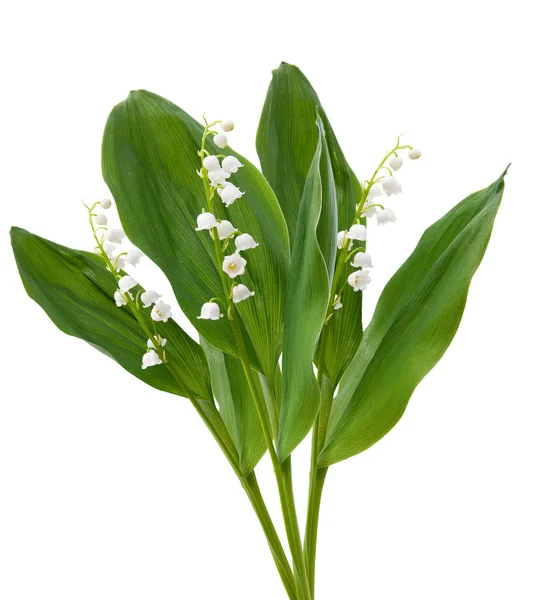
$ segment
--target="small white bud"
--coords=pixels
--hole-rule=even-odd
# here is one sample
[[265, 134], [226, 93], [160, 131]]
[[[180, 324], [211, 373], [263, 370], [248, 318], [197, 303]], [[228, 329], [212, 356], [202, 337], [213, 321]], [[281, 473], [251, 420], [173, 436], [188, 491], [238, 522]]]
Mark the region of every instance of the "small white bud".
[[105, 226], [107, 223], [107, 218], [105, 214], [99, 213], [94, 219], [94, 223], [99, 226]]
[[376, 216], [377, 221], [379, 225], [388, 223], [392, 223], [397, 220], [395, 215], [392, 209], [388, 208], [384, 208], [384, 209], [379, 211]]
[[[162, 347], [166, 345], [168, 339], [162, 338], [158, 333], [155, 337], [156, 343], [158, 347]], [[147, 341], [147, 348], [151, 348], [155, 349], [156, 347], [150, 338]]]
[[255, 248], [259, 245], [253, 238], [250, 234], [245, 233], [240, 235], [235, 238], [235, 243], [237, 251], [240, 252], [246, 250]]
[[198, 215], [197, 220], [197, 226], [196, 231], [207, 230], [211, 229], [217, 226], [217, 222], [215, 216], [211, 213], [205, 212]]
[[409, 150], [408, 155], [410, 159], [415, 160], [420, 158], [422, 154], [422, 152], [420, 149], [416, 148]]
[[[338, 249], [342, 249], [346, 243], [348, 232], [349, 231], [346, 230], [338, 232], [337, 237], [337, 245]], [[352, 245], [352, 242], [350, 242], [350, 245], [349, 249]]]
[[222, 160], [222, 169], [230, 173], [237, 173], [238, 169], [244, 166], [236, 157], [230, 155], [226, 157]]
[[337, 295], [335, 295], [333, 307], [334, 310], [338, 310], [342, 308], [343, 306], [341, 302], [341, 296]]
[[399, 156], [395, 156], [390, 159], [389, 164], [391, 168], [395, 171], [399, 170], [401, 167], [403, 163], [403, 158]]
[[247, 261], [240, 256], [239, 252], [235, 252], [235, 253], [224, 258], [222, 267], [224, 272], [229, 275], [232, 279], [240, 275], [244, 274]]
[[125, 237], [125, 233], [120, 229], [108, 229], [105, 233], [105, 240], [106, 240], [113, 243], [119, 244]]
[[351, 265], [355, 267], [367, 268], [371, 268], [373, 267], [370, 253], [360, 251], [355, 254], [352, 261]]
[[128, 275], [126, 275], [120, 279], [118, 283], [119, 287], [122, 292], [126, 292], [130, 290], [136, 286], [138, 284], [136, 280], [132, 277]]
[[213, 138], [213, 142], [220, 148], [224, 148], [226, 147], [228, 143], [228, 139], [225, 133], [218, 133], [220, 134], [216, 134]]
[[203, 160], [203, 167], [208, 171], [216, 171], [220, 169], [220, 166], [219, 161], [217, 157], [213, 155], [209, 155], [211, 156], [206, 156]]
[[367, 238], [367, 230], [365, 226], [361, 224], [353, 224], [347, 234], [347, 238], [354, 240], [365, 241]]
[[220, 310], [219, 306], [214, 302], [207, 302], [202, 305], [201, 312], [200, 316], [196, 317], [199, 319], [208, 320], [218, 320], [223, 317], [223, 315]]
[[234, 303], [238, 303], [250, 297], [255, 295], [255, 292], [249, 290], [248, 287], [242, 284], [238, 284], [232, 288], [232, 299]]
[[223, 120], [220, 125], [220, 128], [225, 132], [229, 132], [233, 131], [234, 127], [234, 121], [232, 120]]
[[231, 221], [223, 220], [217, 224], [218, 235], [220, 240], [224, 240], [234, 234], [238, 230], [232, 225]]
[[111, 200], [109, 199], [103, 199], [100, 203], [101, 208], [106, 210], [110, 208], [112, 204]]

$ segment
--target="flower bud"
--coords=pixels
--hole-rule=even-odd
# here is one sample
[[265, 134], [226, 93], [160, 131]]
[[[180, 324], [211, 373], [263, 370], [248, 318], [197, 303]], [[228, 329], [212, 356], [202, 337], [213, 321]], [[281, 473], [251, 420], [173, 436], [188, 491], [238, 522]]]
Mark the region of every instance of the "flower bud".
[[219, 307], [215, 302], [208, 302], [204, 303], [201, 309], [201, 314], [197, 317], [198, 319], [213, 320], [218, 320], [223, 317]]
[[226, 147], [228, 143], [228, 139], [225, 133], [218, 133], [220, 134], [216, 134], [213, 138], [214, 143], [220, 148], [224, 148]]
[[239, 168], [245, 166], [235, 157], [230, 155], [226, 157], [222, 160], [222, 169], [230, 173], [236, 173]]
[[105, 233], [105, 240], [109, 242], [117, 244], [121, 242], [125, 237], [125, 236], [124, 232], [120, 229], [108, 229]]
[[367, 238], [367, 230], [365, 226], [361, 224], [353, 224], [347, 234], [347, 238], [354, 240], [365, 241]]
[[420, 158], [422, 153], [420, 149], [416, 148], [409, 150], [408, 155], [410, 159], [415, 160], [419, 158]]
[[107, 218], [105, 214], [99, 213], [94, 219], [94, 223], [99, 226], [103, 226], [107, 225]]
[[255, 292], [249, 290], [248, 287], [242, 284], [236, 284], [232, 289], [232, 299], [234, 303], [240, 302], [250, 297], [255, 295]]
[[395, 156], [390, 159], [389, 164], [391, 168], [395, 171], [399, 170], [403, 163], [403, 158], [399, 156]]
[[236, 248], [238, 252], [246, 250], [255, 248], [259, 245], [250, 234], [245, 233], [240, 235], [235, 238], [235, 242]]
[[142, 356], [142, 368], [143, 370], [151, 366], [162, 364], [162, 360], [154, 349], [150, 349]]
[[219, 161], [217, 157], [213, 155], [209, 155], [211, 156], [206, 156], [203, 160], [203, 167], [208, 171], [216, 171], [220, 169], [220, 166]]
[[117, 307], [119, 307], [127, 305], [127, 298], [128, 296], [130, 300], [133, 300], [133, 295], [129, 292], [124, 293], [119, 290], [117, 290], [114, 294], [114, 299]]
[[197, 226], [196, 231], [209, 230], [217, 226], [217, 222], [215, 216], [211, 213], [205, 212], [198, 215], [197, 220]]
[[100, 203], [101, 208], [104, 209], [108, 209], [111, 207], [112, 203], [110, 199], [103, 199]]
[[220, 240], [224, 240], [234, 234], [237, 230], [230, 221], [226, 220], [222, 220], [221, 222], [217, 224], [218, 235]]
[[371, 268], [373, 267], [370, 253], [360, 251], [355, 254], [352, 261], [351, 265], [355, 267], [367, 268]]
[[391, 223], [395, 222], [397, 220], [395, 215], [392, 209], [388, 208], [385, 208], [377, 213], [376, 217], [378, 224], [382, 224]]
[[233, 131], [234, 127], [234, 121], [232, 120], [223, 120], [220, 125], [220, 128], [225, 132], [229, 132]]

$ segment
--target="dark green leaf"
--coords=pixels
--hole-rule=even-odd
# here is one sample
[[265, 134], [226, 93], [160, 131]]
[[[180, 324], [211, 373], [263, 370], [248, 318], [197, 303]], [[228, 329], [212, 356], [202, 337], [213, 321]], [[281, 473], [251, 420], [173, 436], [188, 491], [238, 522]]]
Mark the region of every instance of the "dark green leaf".
[[471, 280], [484, 255], [504, 190], [504, 173], [497, 181], [487, 188], [466, 198], [425, 232], [414, 252], [388, 283], [381, 296], [371, 323], [365, 332], [360, 348], [341, 380], [339, 392], [334, 400], [325, 445], [319, 459], [320, 466], [327, 466], [363, 451], [383, 437], [400, 419], [416, 386], [440, 359], [451, 342], [459, 325], [464, 308]]
[[[206, 354], [209, 365], [214, 396], [218, 403], [220, 414], [227, 428], [239, 455], [240, 468], [243, 474], [247, 475], [251, 472], [266, 450], [266, 445], [252, 395], [249, 388], [243, 368], [240, 362], [212, 345], [203, 338], [199, 341]], [[256, 389], [261, 390], [259, 378], [255, 373]]]
[[[361, 197], [362, 191], [359, 182], [347, 163], [323, 108], [315, 91], [303, 73], [295, 66], [283, 63], [274, 72], [265, 102], [257, 135], [257, 150], [265, 176], [275, 191], [285, 216], [291, 239], [294, 237], [299, 208], [305, 183], [318, 141], [318, 133], [315, 125], [317, 108], [326, 132], [327, 148], [332, 168], [337, 204], [338, 230], [348, 229], [352, 225], [355, 214], [355, 208]], [[361, 294], [343, 294], [343, 311], [337, 311], [330, 323], [324, 365], [325, 372], [335, 386], [354, 355], [362, 337], [361, 312]], [[330, 273], [331, 255], [325, 246], [324, 239], [332, 244], [335, 238], [325, 235], [327, 228], [322, 218], [318, 228], [319, 241]], [[351, 268], [345, 266], [346, 278]]]
[[317, 229], [323, 202], [323, 188], [321, 180], [321, 164], [324, 141], [322, 125], [319, 118], [318, 124], [321, 131], [303, 192], [296, 232], [291, 258], [285, 312], [285, 325], [282, 360], [283, 379], [278, 448], [279, 460], [284, 461], [307, 434], [316, 417], [320, 402], [320, 390], [313, 371], [313, 358], [316, 346], [325, 317], [329, 296], [328, 271], [317, 238]]
[[[208, 232], [195, 232], [196, 217], [206, 206], [203, 184], [196, 172], [201, 163], [197, 153], [201, 146], [202, 126], [174, 104], [154, 94], [144, 91], [136, 91], [114, 108], [107, 122], [103, 144], [103, 174], [116, 200], [124, 228], [129, 238], [159, 265], [168, 277], [182, 309], [204, 338], [225, 352], [238, 356], [231, 328], [226, 318], [216, 322], [197, 320], [202, 304], [212, 297], [224, 298], [222, 286], [216, 266], [213, 244]], [[284, 298], [289, 255], [286, 225], [275, 195], [261, 173], [250, 163], [227, 147], [223, 153], [236, 155], [245, 165], [230, 180], [245, 192], [244, 196], [226, 209], [216, 198], [216, 217], [229, 220], [241, 231], [250, 233], [260, 245], [246, 254], [247, 269], [240, 281], [256, 292], [253, 300], [240, 303], [237, 308], [245, 328], [245, 341], [253, 366], [272, 379], [281, 349]], [[222, 152], [208, 140], [207, 148], [214, 154]]]

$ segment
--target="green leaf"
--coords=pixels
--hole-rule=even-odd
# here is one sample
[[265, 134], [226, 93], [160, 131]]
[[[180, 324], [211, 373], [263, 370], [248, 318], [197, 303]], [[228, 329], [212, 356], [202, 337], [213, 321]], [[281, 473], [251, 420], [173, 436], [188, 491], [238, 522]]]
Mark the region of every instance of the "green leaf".
[[414, 252], [388, 283], [381, 296], [374, 315], [356, 355], [340, 382], [339, 394], [334, 399], [325, 446], [319, 458], [319, 465], [324, 467], [364, 451], [384, 436], [400, 419], [415, 388], [442, 356], [451, 342], [459, 325], [466, 301], [470, 282], [485, 253], [504, 190], [504, 173], [497, 181], [487, 188], [466, 198], [425, 232]]
[[[325, 128], [328, 151], [332, 169], [337, 203], [338, 230], [346, 230], [352, 225], [357, 204], [360, 200], [362, 192], [360, 184], [346, 160], [323, 108], [315, 91], [307, 79], [297, 67], [283, 62], [275, 71], [266, 98], [257, 135], [257, 150], [265, 176], [275, 191], [285, 216], [291, 240], [294, 238], [300, 204], [305, 183], [318, 141], [318, 133], [315, 126], [317, 109]], [[324, 371], [335, 386], [352, 359], [362, 338], [361, 309], [362, 294], [343, 294], [343, 310], [337, 312], [330, 322], [324, 364]], [[331, 256], [324, 247], [323, 239], [328, 239], [331, 245], [336, 238], [324, 235], [322, 231], [323, 223], [322, 218], [318, 232], [320, 244], [323, 250], [329, 273]], [[346, 278], [351, 270], [348, 265], [344, 267]]]
[[316, 417], [320, 402], [320, 390], [313, 371], [313, 356], [326, 314], [329, 296], [328, 271], [317, 238], [317, 229], [322, 208], [324, 190], [321, 179], [321, 163], [325, 142], [321, 123], [319, 118], [318, 125], [321, 131], [303, 192], [291, 259], [285, 310], [285, 327], [282, 360], [282, 393], [278, 448], [279, 459], [283, 462], [308, 433]]
[[[252, 471], [263, 455], [266, 450], [266, 443], [263, 436], [261, 426], [243, 368], [241, 363], [201, 338], [200, 342], [206, 354], [211, 374], [211, 381], [215, 398], [219, 405], [219, 411], [238, 452], [240, 468], [243, 474], [247, 475]], [[261, 389], [258, 375], [255, 374], [257, 391]]]
[[[216, 264], [213, 243], [208, 231], [196, 232], [196, 217], [206, 206], [203, 184], [196, 172], [201, 164], [197, 153], [201, 146], [203, 127], [171, 102], [147, 91], [136, 91], [114, 108], [107, 122], [103, 143], [103, 173], [117, 204], [123, 226], [129, 238], [160, 266], [170, 281], [181, 308], [204, 338], [227, 353], [238, 356], [233, 334], [227, 318], [216, 322], [197, 320], [202, 304], [213, 297], [225, 298]], [[286, 225], [276, 197], [261, 173], [250, 163], [227, 147], [223, 153], [236, 155], [244, 165], [230, 180], [245, 192], [244, 196], [226, 209], [217, 197], [215, 213], [219, 219], [229, 219], [240, 231], [250, 233], [260, 245], [246, 254], [247, 269], [240, 281], [256, 292], [253, 300], [239, 304], [237, 308], [245, 328], [245, 341], [252, 365], [269, 377], [273, 377], [281, 349], [285, 289], [289, 255]], [[213, 155], [221, 152], [209, 139], [206, 147]]]
[[[59, 329], [65, 333], [82, 339], [112, 358], [130, 373], [155, 388], [178, 395], [185, 394], [167, 369], [162, 365], [143, 370], [141, 366], [141, 359], [146, 350], [147, 337], [128, 308], [116, 306], [113, 297], [117, 284], [112, 274], [107, 270], [103, 259], [97, 255], [59, 245], [14, 226], [11, 231], [12, 245], [20, 275], [28, 295], [40, 305]], [[173, 320], [160, 324], [159, 331], [168, 341], [165, 347], [168, 356], [178, 370], [184, 382], [197, 398], [212, 402], [208, 368], [204, 353], [198, 344], [193, 340]]]

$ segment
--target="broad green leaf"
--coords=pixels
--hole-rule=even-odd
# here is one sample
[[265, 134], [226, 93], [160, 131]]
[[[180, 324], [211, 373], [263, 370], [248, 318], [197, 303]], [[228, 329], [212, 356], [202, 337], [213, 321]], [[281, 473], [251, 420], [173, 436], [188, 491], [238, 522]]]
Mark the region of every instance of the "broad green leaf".
[[[307, 79], [297, 67], [283, 62], [275, 71], [266, 98], [257, 135], [257, 150], [265, 176], [275, 191], [285, 216], [291, 240], [294, 238], [302, 193], [318, 141], [318, 133], [315, 126], [317, 109], [325, 128], [327, 147], [331, 164], [337, 201], [338, 230], [348, 229], [352, 225], [355, 214], [355, 208], [361, 197], [361, 187], [354, 173], [347, 163], [317, 94]], [[325, 357], [324, 370], [335, 386], [353, 357], [362, 338], [361, 307], [362, 294], [345, 294], [342, 300], [344, 309], [336, 312], [330, 323]], [[319, 243], [324, 251], [323, 240], [327, 240], [321, 219], [318, 231]], [[326, 251], [324, 255], [329, 272], [331, 255]], [[347, 265], [344, 269], [347, 278], [351, 268]], [[329, 237], [330, 244], [335, 240]]]
[[440, 359], [451, 342], [460, 323], [471, 280], [484, 255], [504, 190], [504, 173], [497, 181], [487, 188], [466, 198], [425, 232], [414, 252], [388, 283], [381, 296], [373, 318], [365, 333], [357, 354], [341, 380], [338, 394], [334, 399], [325, 446], [319, 458], [319, 466], [326, 466], [364, 451], [384, 436], [400, 419], [416, 386]]
[[[201, 145], [203, 127], [182, 110], [170, 102], [148, 91], [136, 91], [113, 109], [106, 126], [103, 143], [103, 173], [117, 204], [123, 226], [129, 238], [160, 266], [170, 281], [181, 308], [204, 338], [227, 353], [238, 356], [231, 328], [227, 318], [216, 322], [197, 320], [202, 304], [213, 297], [223, 298], [223, 291], [216, 265], [212, 239], [207, 231], [195, 232], [196, 218], [206, 206], [203, 184], [196, 172], [201, 164], [197, 153]], [[245, 341], [253, 366], [269, 377], [273, 377], [281, 349], [284, 298], [289, 256], [286, 225], [275, 195], [263, 176], [252, 164], [229, 148], [222, 151], [208, 139], [207, 149], [214, 154], [236, 155], [245, 166], [230, 178], [246, 194], [226, 209], [217, 197], [215, 213], [218, 218], [230, 220], [240, 231], [250, 233], [260, 246], [243, 254], [248, 262], [245, 275], [238, 280], [256, 292], [254, 298], [239, 304], [237, 308], [245, 329]]]
[[313, 359], [317, 342], [325, 318], [329, 295], [328, 271], [317, 238], [317, 230], [323, 203], [323, 187], [321, 179], [321, 162], [325, 143], [321, 122], [318, 118], [318, 125], [321, 132], [303, 192], [296, 232], [292, 251], [285, 310], [285, 325], [282, 360], [282, 393], [278, 448], [279, 459], [283, 462], [308, 433], [316, 417], [320, 403], [320, 390], [313, 371]]
[[[146, 350], [146, 336], [129, 310], [115, 306], [113, 295], [117, 287], [115, 279], [106, 268], [102, 258], [94, 254], [75, 250], [59, 245], [19, 228], [12, 228], [11, 233], [12, 244], [20, 275], [28, 295], [42, 307], [58, 328], [69, 335], [83, 339], [112, 358], [128, 371], [155, 388], [183, 396], [183, 392], [166, 368], [161, 365], [144, 370], [140, 367], [142, 356]], [[186, 385], [200, 398], [211, 400], [211, 392], [208, 369], [203, 350], [174, 321], [170, 320], [166, 323], [161, 323], [160, 331], [168, 341], [166, 346], [167, 352], [178, 369]]]
[[[244, 475], [248, 475], [254, 468], [265, 452], [266, 446], [258, 416], [242, 365], [239, 361], [223, 352], [201, 337], [200, 342], [205, 352], [209, 365], [214, 396], [219, 406], [219, 411], [238, 452], [240, 468]], [[261, 390], [259, 378], [256, 373], [256, 389]]]

